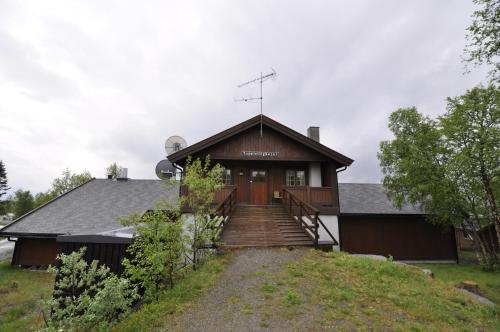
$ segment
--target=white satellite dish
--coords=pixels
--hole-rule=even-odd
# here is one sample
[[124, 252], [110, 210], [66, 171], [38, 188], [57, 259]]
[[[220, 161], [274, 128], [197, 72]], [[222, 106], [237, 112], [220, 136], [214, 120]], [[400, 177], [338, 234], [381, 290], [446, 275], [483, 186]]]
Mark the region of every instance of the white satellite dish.
[[187, 143], [185, 139], [180, 136], [171, 136], [166, 140], [165, 145], [165, 150], [168, 156], [169, 155], [173, 153], [174, 153], [183, 149], [187, 146]]

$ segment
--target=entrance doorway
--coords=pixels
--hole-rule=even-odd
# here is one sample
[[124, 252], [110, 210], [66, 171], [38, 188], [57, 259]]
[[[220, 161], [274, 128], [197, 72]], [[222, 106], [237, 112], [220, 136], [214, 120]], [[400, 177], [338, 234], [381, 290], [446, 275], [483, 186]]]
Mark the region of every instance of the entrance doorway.
[[266, 170], [259, 169], [261, 170], [251, 170], [250, 175], [250, 200], [251, 204], [263, 205], [268, 203], [267, 193], [268, 191], [267, 178], [267, 174]]

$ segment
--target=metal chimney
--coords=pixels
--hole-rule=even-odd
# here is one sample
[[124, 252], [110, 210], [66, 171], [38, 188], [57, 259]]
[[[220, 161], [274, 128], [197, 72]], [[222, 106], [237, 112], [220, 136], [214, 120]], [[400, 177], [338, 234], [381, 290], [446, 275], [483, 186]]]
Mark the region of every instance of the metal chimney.
[[118, 177], [117, 176], [117, 180], [121, 180], [121, 181], [129, 179], [128, 178], [128, 168], [122, 168], [120, 173]]
[[319, 132], [320, 128], [315, 126], [310, 126], [307, 130], [307, 136], [312, 139], [318, 142], [320, 142], [320, 136]]

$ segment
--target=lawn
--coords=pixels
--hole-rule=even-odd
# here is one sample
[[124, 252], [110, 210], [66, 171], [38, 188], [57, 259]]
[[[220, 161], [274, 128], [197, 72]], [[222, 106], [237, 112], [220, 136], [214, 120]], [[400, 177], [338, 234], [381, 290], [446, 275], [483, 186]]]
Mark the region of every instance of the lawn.
[[[287, 265], [286, 269], [280, 273], [267, 276], [260, 289], [265, 303], [259, 307], [260, 316], [267, 318], [261, 322], [261, 326], [273, 326], [273, 317], [283, 317], [291, 321], [295, 319], [310, 319], [312, 330], [348, 330], [445, 331], [500, 331], [500, 312], [498, 308], [492, 308], [478, 304], [461, 292], [439, 278], [433, 279], [421, 273], [418, 268], [351, 256], [343, 253], [327, 253], [311, 250], [305, 258]], [[481, 274], [480, 270], [475, 270], [473, 275]]]
[[[257, 294], [258, 303], [242, 303], [241, 297], [230, 296], [224, 301], [229, 308], [225, 320], [231, 321], [239, 315], [250, 317], [254, 328], [272, 329], [287, 324], [292, 331], [296, 322], [305, 322], [309, 330], [439, 331], [491, 331], [500, 330], [500, 311], [477, 303], [448, 283], [439, 278], [431, 279], [415, 267], [398, 265], [392, 263], [351, 256], [344, 253], [327, 253], [311, 249], [302, 258], [289, 262], [276, 272], [271, 272], [267, 266], [256, 266], [255, 272], [241, 277], [259, 280], [257, 286], [251, 290]], [[161, 329], [180, 316], [186, 310], [193, 310], [193, 304], [216, 284], [228, 261], [228, 257], [216, 257], [197, 271], [190, 273], [171, 290], [165, 293], [159, 302], [146, 305], [114, 327], [114, 331], [153, 331]], [[482, 271], [476, 270], [471, 272], [476, 275]]]
[[469, 264], [465, 265], [451, 264], [419, 264], [420, 267], [426, 268], [431, 270], [435, 273], [435, 278], [439, 279], [452, 286], [457, 285], [466, 280], [471, 280], [477, 283], [482, 294], [483, 295], [500, 306], [500, 271], [498, 270], [494, 272], [483, 271], [479, 265]]
[[10, 266], [10, 262], [0, 262], [0, 331], [31, 331], [44, 326], [43, 319], [40, 315], [39, 311], [41, 299], [50, 297], [52, 291], [54, 276], [45, 271], [38, 271], [22, 269]]
[[163, 294], [158, 302], [143, 305], [140, 309], [115, 325], [111, 331], [123, 332], [130, 331], [155, 331], [162, 327], [173, 315], [189, 307], [195, 301], [213, 287], [214, 287], [230, 258], [230, 254], [212, 257], [196, 271], [189, 270], [185, 271], [183, 275], [179, 276], [178, 280], [173, 289], [167, 291]]

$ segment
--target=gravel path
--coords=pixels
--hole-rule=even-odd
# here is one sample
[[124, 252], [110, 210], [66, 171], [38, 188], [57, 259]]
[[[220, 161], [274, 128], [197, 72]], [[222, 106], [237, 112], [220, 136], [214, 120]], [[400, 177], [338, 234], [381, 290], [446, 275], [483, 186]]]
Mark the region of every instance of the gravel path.
[[277, 331], [310, 330], [316, 313], [310, 311], [304, 314], [297, 312], [287, 315], [287, 311], [277, 311], [276, 298], [277, 294], [267, 295], [262, 291], [262, 285], [275, 278], [277, 274], [281, 273], [288, 263], [295, 261], [304, 255], [308, 249], [304, 248], [296, 248], [292, 250], [284, 248], [250, 248], [235, 250], [231, 261], [220, 279], [218, 285], [192, 307], [188, 308], [181, 314], [175, 317], [165, 327], [163, 331]]

